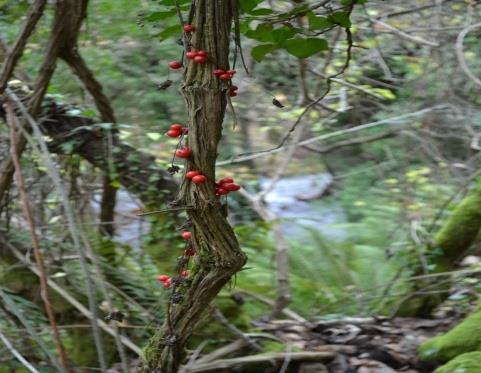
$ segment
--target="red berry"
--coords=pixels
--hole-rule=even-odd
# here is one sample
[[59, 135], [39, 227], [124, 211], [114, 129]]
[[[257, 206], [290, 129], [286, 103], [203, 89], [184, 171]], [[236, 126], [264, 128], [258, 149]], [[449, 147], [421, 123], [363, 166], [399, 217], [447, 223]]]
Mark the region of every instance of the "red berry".
[[182, 131], [183, 134], [188, 134], [188, 128], [183, 128]]
[[181, 277], [185, 278], [188, 277], [189, 273], [189, 270], [185, 270], [181, 272]]
[[174, 130], [170, 130], [168, 131], [167, 131], [166, 135], [173, 138], [179, 137], [181, 134], [181, 132], [179, 131]]
[[196, 253], [195, 249], [191, 247], [185, 250], [184, 251], [184, 256], [194, 256]]
[[195, 27], [193, 25], [189, 24], [185, 24], [183, 27], [183, 30], [187, 33], [189, 33], [195, 31]]
[[198, 56], [205, 57], [207, 58], [207, 52], [203, 50], [199, 50], [197, 53]]
[[216, 195], [225, 195], [229, 193], [229, 191], [223, 188], [217, 188], [216, 191]]
[[220, 74], [219, 79], [226, 81], [231, 79], [231, 75], [230, 75], [226, 73], [225, 73], [221, 75]]
[[169, 62], [168, 66], [172, 69], [180, 69], [182, 67], [182, 63], [179, 61], [173, 61]]
[[186, 52], [186, 58], [192, 60], [198, 55], [196, 51], [188, 51], [190, 52]]
[[238, 90], [238, 86], [234, 85], [233, 84], [230, 88], [231, 91], [237, 91]]
[[192, 178], [192, 182], [196, 184], [204, 184], [207, 179], [204, 175], [198, 174], [200, 175], [197, 175]]
[[223, 71], [225, 70], [220, 69], [215, 69], [213, 72], [213, 74], [217, 77], [219, 77], [227, 72]]
[[198, 55], [194, 57], [194, 62], [201, 64], [204, 64], [207, 60], [207, 58], [203, 56]]
[[191, 179], [196, 176], [201, 174], [200, 173], [199, 171], [190, 171], [186, 173], [185, 176], [187, 179]]
[[239, 185], [232, 183], [227, 183], [222, 185], [222, 188], [226, 189], [228, 191], [238, 191], [241, 187]]
[[220, 185], [229, 183], [233, 183], [234, 181], [234, 179], [230, 178], [224, 178], [218, 181], [218, 182]]
[[191, 151], [190, 148], [186, 147], [176, 150], [175, 155], [179, 158], [187, 158], [191, 155]]
[[181, 237], [186, 240], [190, 240], [192, 237], [192, 233], [189, 231], [184, 231], [181, 233]]
[[236, 70], [228, 70], [225, 72], [231, 76], [231, 77], [235, 75], [236, 74]]
[[170, 278], [164, 282], [163, 283], [163, 287], [167, 289], [171, 287], [171, 280]]
[[164, 282], [170, 279], [170, 276], [163, 274], [164, 275], [159, 275], [157, 278], [158, 281], [163, 282]]
[[182, 131], [183, 127], [181, 124], [172, 124], [170, 127], [171, 130], [180, 131], [178, 132]]
[[234, 97], [237, 96], [237, 92], [233, 91], [230, 91], [229, 94], [230, 97]]

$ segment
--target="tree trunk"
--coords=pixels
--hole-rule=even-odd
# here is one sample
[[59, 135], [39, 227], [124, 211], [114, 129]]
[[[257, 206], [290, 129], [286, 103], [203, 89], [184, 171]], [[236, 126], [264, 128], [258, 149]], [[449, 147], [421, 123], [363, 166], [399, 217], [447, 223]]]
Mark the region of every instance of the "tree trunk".
[[[218, 143], [221, 137], [222, 126], [227, 100], [228, 87], [211, 73], [214, 68], [228, 69], [229, 42], [234, 2], [213, 0], [195, 0], [191, 3], [194, 8], [194, 25], [196, 29], [191, 39], [192, 47], [198, 50], [203, 49], [208, 53], [210, 63], [204, 65], [190, 62], [185, 72], [182, 90], [189, 116], [189, 135], [188, 144], [192, 151], [190, 159], [186, 162], [187, 170], [192, 169], [201, 171], [209, 180], [204, 184], [194, 185], [184, 179], [181, 188], [178, 200], [180, 204], [190, 207], [187, 211], [191, 226], [192, 238], [191, 243], [197, 254], [195, 266], [189, 282], [181, 281], [178, 277], [174, 279], [173, 293], [168, 306], [167, 319], [162, 329], [156, 332], [145, 352], [144, 372], [152, 372], [159, 368], [162, 373], [176, 372], [182, 360], [184, 345], [209, 304], [228, 281], [246, 263], [246, 256], [240, 249], [234, 233], [225, 216], [225, 209], [215, 194], [215, 165]], [[180, 303], [172, 302], [181, 297]]]

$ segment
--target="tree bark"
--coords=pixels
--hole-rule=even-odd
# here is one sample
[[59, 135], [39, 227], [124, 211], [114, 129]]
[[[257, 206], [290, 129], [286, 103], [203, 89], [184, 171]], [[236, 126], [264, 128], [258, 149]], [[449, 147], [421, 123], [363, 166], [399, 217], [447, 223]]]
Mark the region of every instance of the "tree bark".
[[[190, 159], [186, 162], [187, 170], [193, 169], [201, 171], [209, 180], [204, 184], [194, 185], [184, 178], [178, 199], [180, 204], [190, 207], [187, 211], [191, 226], [192, 238], [191, 243], [197, 254], [195, 267], [189, 282], [181, 281], [178, 276], [174, 280], [173, 292], [168, 308], [167, 319], [162, 329], [156, 332], [145, 351], [144, 372], [152, 372], [159, 368], [162, 373], [176, 372], [182, 360], [184, 345], [209, 304], [228, 281], [246, 263], [246, 256], [240, 249], [234, 233], [225, 216], [225, 209], [215, 194], [215, 165], [218, 143], [221, 137], [223, 119], [227, 103], [227, 84], [223, 83], [211, 73], [214, 68], [228, 69], [229, 38], [233, 14], [233, 6], [238, 2], [211, 0], [195, 0], [191, 3], [194, 8], [194, 25], [196, 30], [193, 34], [191, 42], [193, 48], [205, 50], [208, 54], [210, 63], [204, 65], [190, 62], [185, 71], [182, 92], [189, 116], [189, 125], [188, 144], [192, 151]], [[182, 299], [179, 304], [172, 301], [180, 296]]]

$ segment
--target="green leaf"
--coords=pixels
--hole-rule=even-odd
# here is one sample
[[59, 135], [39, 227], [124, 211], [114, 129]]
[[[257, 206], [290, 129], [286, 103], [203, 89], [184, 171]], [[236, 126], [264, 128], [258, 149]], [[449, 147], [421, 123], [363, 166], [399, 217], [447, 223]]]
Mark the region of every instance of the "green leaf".
[[180, 6], [181, 5], [187, 4], [191, 2], [191, 0], [163, 0], [159, 1], [159, 4], [167, 6], [175, 6], [177, 2]]
[[333, 24], [328, 18], [320, 16], [316, 16], [313, 12], [309, 12], [308, 16], [309, 24], [309, 29], [312, 30], [322, 30], [327, 29], [332, 26], [333, 26]]
[[328, 49], [328, 44], [325, 39], [317, 38], [295, 38], [286, 41], [283, 46], [289, 53], [299, 58], [306, 58], [311, 56], [321, 51]]
[[367, 0], [341, 0], [341, 4], [345, 6], [356, 4], [363, 4], [367, 3]]
[[277, 45], [273, 44], [262, 44], [253, 48], [251, 52], [252, 57], [258, 62], [260, 62], [265, 56], [267, 54], [277, 49]]
[[181, 29], [179, 25], [177, 23], [176, 25], [169, 27], [168, 27], [160, 32], [157, 36], [159, 36], [161, 40], [164, 40], [169, 38], [180, 33], [181, 31]]
[[249, 13], [259, 4], [264, 0], [241, 0], [240, 2], [239, 0], [240, 6], [241, 13], [242, 12]]
[[260, 16], [269, 15], [273, 13], [273, 10], [269, 8], [258, 8], [260, 9], [256, 9], [249, 12], [249, 14], [256, 16]]
[[272, 24], [269, 24], [265, 23], [263, 24], [259, 24], [256, 28], [255, 30], [249, 30], [245, 32], [245, 36], [249, 38], [263, 42], [270, 42], [274, 41], [272, 33], [273, 29], [273, 28]]
[[350, 15], [348, 12], [342, 11], [338, 11], [340, 12], [335, 12], [331, 14], [328, 16], [328, 20], [343, 27], [347, 28], [351, 27]]
[[175, 15], [177, 10], [173, 9], [170, 11], [161, 11], [153, 12], [143, 18], [145, 21], [152, 22], [164, 19], [169, 18]]
[[283, 26], [283, 27], [273, 30], [271, 34], [272, 36], [273, 41], [274, 41], [280, 45], [281, 45], [287, 40], [291, 38], [295, 35], [297, 34], [297, 29], [291, 27]]

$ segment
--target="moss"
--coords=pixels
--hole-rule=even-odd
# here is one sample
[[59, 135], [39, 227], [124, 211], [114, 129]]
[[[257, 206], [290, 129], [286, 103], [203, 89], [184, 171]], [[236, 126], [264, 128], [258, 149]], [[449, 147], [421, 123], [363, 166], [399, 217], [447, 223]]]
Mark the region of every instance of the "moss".
[[459, 324], [444, 335], [437, 336], [429, 340], [420, 346], [419, 351], [422, 358], [426, 360], [433, 360], [445, 362], [467, 352], [477, 351], [481, 351], [481, 308], [479, 305], [478, 308]]
[[435, 236], [435, 241], [437, 247], [442, 249], [442, 259], [440, 265], [445, 264], [447, 260], [455, 260], [468, 249], [475, 239], [481, 227], [481, 178], [477, 183], [476, 187], [459, 203], [447, 221]]
[[436, 370], [435, 373], [481, 373], [481, 352], [477, 351], [473, 352], [465, 353], [455, 358]]
[[[471, 246], [478, 235], [481, 228], [481, 178], [479, 178], [475, 187], [469, 193], [456, 207], [451, 215], [443, 225], [434, 238], [434, 244], [428, 250], [429, 261], [433, 268], [433, 272], [447, 272], [454, 268], [456, 262]], [[420, 297], [413, 298], [404, 303], [397, 314], [403, 316], [419, 316], [426, 317], [430, 315], [435, 307], [437, 306], [446, 298], [447, 292], [443, 293], [424, 295]], [[418, 281], [412, 291], [413, 293], [433, 284], [429, 281]], [[449, 284], [437, 286], [436, 290], [448, 290]], [[419, 268], [415, 274], [421, 274]]]

